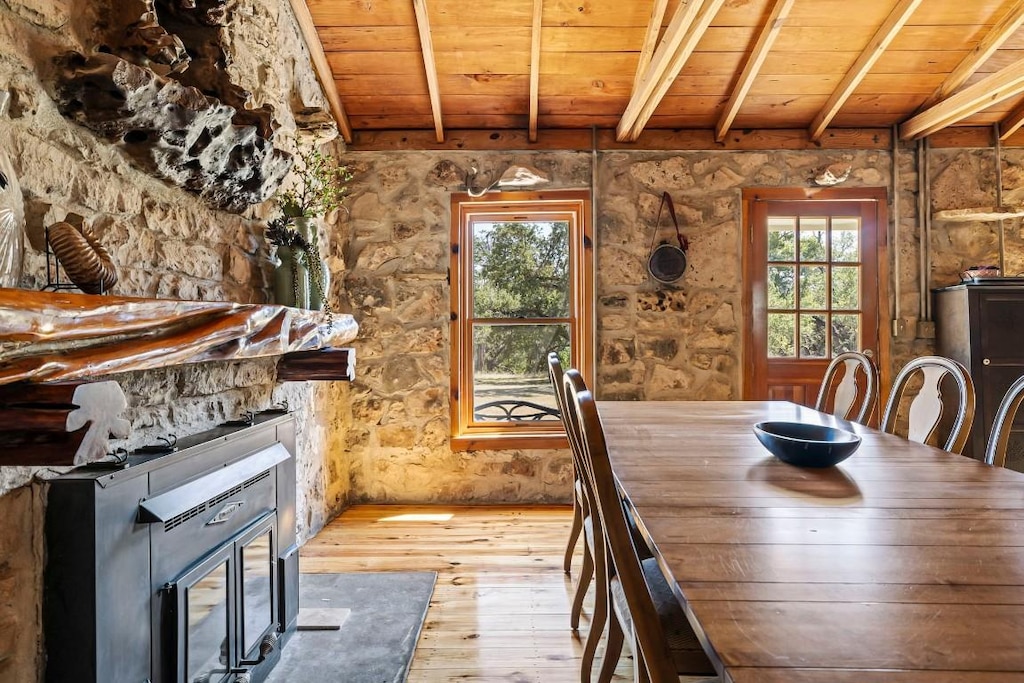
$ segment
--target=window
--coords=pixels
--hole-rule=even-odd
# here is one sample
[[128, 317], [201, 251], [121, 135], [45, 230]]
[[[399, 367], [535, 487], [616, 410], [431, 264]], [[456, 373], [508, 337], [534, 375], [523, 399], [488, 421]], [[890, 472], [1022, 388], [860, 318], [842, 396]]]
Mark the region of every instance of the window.
[[452, 198], [451, 299], [452, 380], [451, 389], [452, 448], [456, 450], [565, 447], [566, 443], [547, 369], [548, 352], [558, 352], [565, 367], [579, 368], [589, 385], [593, 386], [593, 244], [588, 191], [492, 193], [477, 199], [461, 193]]

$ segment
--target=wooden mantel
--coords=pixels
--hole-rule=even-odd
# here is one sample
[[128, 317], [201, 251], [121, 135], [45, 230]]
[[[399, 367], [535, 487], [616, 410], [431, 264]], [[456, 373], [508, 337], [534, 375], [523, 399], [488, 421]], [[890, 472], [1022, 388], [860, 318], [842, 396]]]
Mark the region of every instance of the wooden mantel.
[[330, 325], [323, 312], [270, 305], [164, 300], [0, 288], [0, 385], [21, 381], [47, 382], [94, 378], [110, 374], [158, 368], [187, 363], [257, 358], [340, 346], [354, 339], [359, 327], [350, 315], [334, 315]]

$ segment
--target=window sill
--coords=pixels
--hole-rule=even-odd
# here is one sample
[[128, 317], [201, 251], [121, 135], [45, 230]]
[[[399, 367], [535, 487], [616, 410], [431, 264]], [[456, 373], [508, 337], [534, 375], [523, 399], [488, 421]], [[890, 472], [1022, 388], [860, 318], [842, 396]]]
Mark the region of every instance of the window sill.
[[505, 434], [495, 435], [484, 435], [467, 435], [451, 436], [450, 445], [452, 451], [514, 450], [523, 449], [561, 449], [568, 448], [568, 442], [565, 435], [540, 434], [511, 436]]

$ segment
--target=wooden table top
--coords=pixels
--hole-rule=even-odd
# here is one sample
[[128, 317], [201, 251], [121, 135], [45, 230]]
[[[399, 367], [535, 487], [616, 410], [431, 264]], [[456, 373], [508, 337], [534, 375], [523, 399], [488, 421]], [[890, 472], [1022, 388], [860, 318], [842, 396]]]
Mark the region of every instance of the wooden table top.
[[[1024, 681], [1024, 475], [856, 425], [786, 402], [598, 402], [613, 467], [646, 535], [725, 682], [744, 683], [1005, 683]], [[820, 470], [794, 467], [777, 460], [756, 440], [751, 425], [768, 419], [813, 422], [843, 427], [862, 435], [861, 448], [839, 466]]]

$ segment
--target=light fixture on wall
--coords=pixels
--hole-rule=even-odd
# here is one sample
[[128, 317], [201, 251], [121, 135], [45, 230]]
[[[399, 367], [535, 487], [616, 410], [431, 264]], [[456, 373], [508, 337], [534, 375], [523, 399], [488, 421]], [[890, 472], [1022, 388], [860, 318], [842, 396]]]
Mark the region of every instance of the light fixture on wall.
[[849, 177], [852, 170], [852, 164], [844, 163], [834, 163], [825, 167], [815, 174], [813, 180], [816, 185], [825, 187], [837, 185], [846, 181]]
[[483, 187], [474, 187], [474, 183], [479, 172], [475, 166], [471, 167], [466, 177], [466, 183], [467, 193], [472, 197], [481, 197], [488, 191], [504, 189], [519, 189], [533, 187], [550, 182], [546, 174], [534, 167], [523, 165], [512, 165], [495, 181]]

